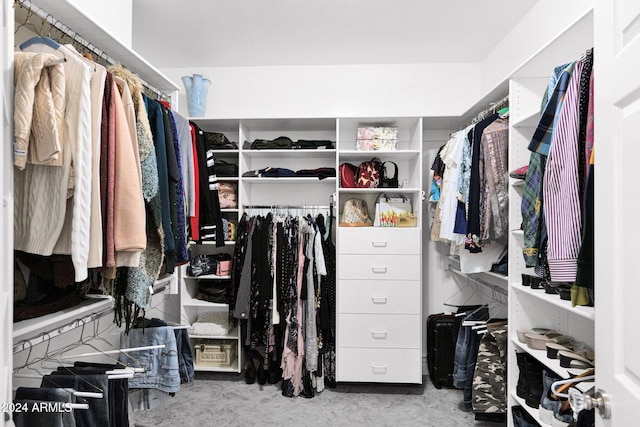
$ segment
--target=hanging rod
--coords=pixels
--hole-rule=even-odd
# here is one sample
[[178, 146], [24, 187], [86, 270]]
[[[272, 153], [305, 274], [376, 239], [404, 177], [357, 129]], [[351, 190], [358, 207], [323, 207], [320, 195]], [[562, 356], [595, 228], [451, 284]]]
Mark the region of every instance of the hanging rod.
[[89, 315], [82, 318], [76, 319], [65, 325], [39, 334], [33, 338], [22, 340], [13, 346], [13, 353], [15, 354], [37, 345], [58, 336], [94, 321], [113, 311], [113, 307], [109, 307], [97, 312]]
[[480, 274], [478, 273], [463, 273], [457, 268], [449, 264], [449, 270], [458, 275], [464, 277], [489, 288], [492, 290], [497, 292], [505, 296], [508, 296], [508, 291], [502, 287], [488, 282], [478, 278], [470, 276], [473, 274]]
[[[100, 49], [88, 40], [48, 13], [28, 0], [14, 0], [14, 8], [16, 4], [26, 9], [31, 12], [28, 16], [36, 16], [42, 23], [38, 36], [43, 36], [43, 31], [46, 24], [48, 24], [62, 34], [67, 36], [75, 43], [81, 45], [84, 49], [89, 51], [96, 55], [108, 64], [113, 65], [120, 64], [120, 62], [112, 58], [104, 51]], [[144, 88], [157, 96], [159, 100], [169, 101], [171, 98], [166, 94], [137, 76]]]
[[331, 207], [328, 205], [247, 205], [242, 208], [247, 209], [317, 209], [328, 209]]
[[491, 114], [496, 113], [500, 109], [504, 107], [508, 106], [509, 101], [509, 97], [508, 95], [495, 102], [490, 103], [490, 107], [482, 111], [472, 120], [471, 124], [474, 124], [482, 120], [487, 117]]

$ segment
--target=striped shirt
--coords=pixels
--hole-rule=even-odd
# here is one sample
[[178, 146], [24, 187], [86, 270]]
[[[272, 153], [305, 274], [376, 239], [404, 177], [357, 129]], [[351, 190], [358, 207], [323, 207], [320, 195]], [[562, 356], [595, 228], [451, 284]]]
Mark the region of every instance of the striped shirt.
[[578, 162], [579, 102], [580, 77], [585, 62], [583, 57], [576, 62], [572, 78], [568, 86], [560, 112], [555, 127], [546, 165], [543, 184], [544, 211], [548, 236], [548, 261], [552, 282], [575, 282], [577, 267], [577, 259], [581, 244], [581, 207], [579, 191]]

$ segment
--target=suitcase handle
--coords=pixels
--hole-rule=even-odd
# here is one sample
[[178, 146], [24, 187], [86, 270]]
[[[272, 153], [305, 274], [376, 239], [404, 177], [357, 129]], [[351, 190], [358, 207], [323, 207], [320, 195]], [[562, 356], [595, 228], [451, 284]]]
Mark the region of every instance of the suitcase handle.
[[372, 299], [373, 304], [386, 304], [387, 302], [387, 297], [385, 296], [377, 296], [379, 297], [373, 296]]

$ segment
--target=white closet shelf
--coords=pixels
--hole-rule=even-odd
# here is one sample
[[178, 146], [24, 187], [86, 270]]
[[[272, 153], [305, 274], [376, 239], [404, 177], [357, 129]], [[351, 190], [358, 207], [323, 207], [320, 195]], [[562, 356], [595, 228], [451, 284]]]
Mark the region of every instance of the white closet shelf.
[[406, 188], [339, 188], [339, 193], [417, 193], [421, 191], [421, 188], [408, 187]]
[[261, 150], [242, 150], [242, 154], [247, 157], [254, 158], [276, 157], [289, 158], [328, 158], [332, 159], [335, 158], [336, 150], [334, 149], [265, 149]]
[[184, 307], [197, 307], [224, 308], [228, 307], [228, 304], [222, 303], [215, 303], [197, 299], [195, 298], [190, 298], [192, 299], [187, 299], [183, 304]]
[[117, 59], [121, 64], [151, 85], [162, 91], [168, 92], [179, 91], [180, 87], [162, 73], [130, 47], [125, 44], [74, 5], [76, 2], [65, 0], [50, 0], [45, 2], [44, 10], [62, 23], [68, 23], [74, 31], [93, 44], [112, 58]]
[[517, 121], [514, 120], [512, 126], [519, 129], [526, 128], [536, 127], [538, 125], [540, 118], [540, 113], [539, 108], [526, 113], [523, 117], [518, 117]]
[[240, 178], [236, 177], [231, 177], [217, 176], [217, 181], [220, 182], [238, 182]]
[[327, 178], [321, 180], [316, 177], [291, 177], [269, 178], [264, 178], [255, 177], [249, 178], [245, 177], [241, 181], [253, 184], [275, 184], [279, 183], [286, 184], [300, 184], [304, 185], [315, 184], [328, 184], [335, 185], [336, 179], [335, 177], [331, 177]]
[[515, 283], [511, 285], [513, 290], [533, 296], [547, 303], [563, 309], [570, 313], [580, 316], [589, 320], [595, 320], [595, 311], [594, 307], [582, 306], [571, 307], [571, 301], [563, 300], [556, 294], [546, 294], [543, 289], [532, 289], [527, 286], [523, 286], [520, 284]]
[[457, 274], [465, 277], [469, 277], [473, 279], [483, 279], [487, 282], [498, 285], [506, 290], [508, 285], [508, 276], [497, 273], [490, 271], [485, 272], [467, 273], [463, 273], [460, 269], [460, 259], [456, 256], [451, 255], [448, 257], [450, 261], [457, 263], [457, 267], [450, 266], [449, 270]]
[[239, 210], [236, 208], [232, 208], [234, 209], [228, 208], [230, 209], [221, 209], [221, 212], [224, 213], [237, 213]]
[[341, 161], [344, 160], [356, 159], [361, 160], [369, 159], [373, 157], [377, 157], [387, 159], [410, 159], [420, 155], [420, 150], [405, 150], [383, 151], [371, 151], [349, 150], [341, 150], [340, 155]]
[[524, 344], [517, 340], [515, 332], [511, 338], [512, 342], [516, 348], [523, 352], [525, 352], [529, 354], [537, 360], [543, 365], [554, 372], [558, 375], [563, 378], [570, 378], [570, 375], [566, 368], [561, 367], [560, 364], [559, 359], [551, 359], [546, 357], [546, 350], [537, 350], [528, 348], [526, 344]]
[[515, 401], [527, 411], [536, 421], [542, 427], [551, 427], [551, 425], [544, 423], [540, 420], [539, 410], [536, 408], [531, 408], [530, 406], [526, 405], [525, 400], [521, 398], [516, 394], [515, 390], [511, 390], [511, 395]]
[[208, 275], [194, 276], [184, 276], [184, 279], [195, 280], [208, 279], [227, 280], [231, 279], [231, 275], [224, 276], [220, 276], [212, 274]]
[[75, 306], [46, 315], [14, 323], [13, 332], [13, 338], [14, 344], [22, 340], [30, 338], [38, 334], [45, 328], [49, 330], [64, 326], [74, 320], [86, 317], [90, 315], [113, 309], [113, 297], [101, 295], [99, 296], [88, 296], [81, 302]]
[[227, 335], [202, 335], [190, 334], [189, 338], [193, 340], [198, 339], [211, 339], [230, 340], [234, 340], [238, 338], [238, 329], [239, 328], [235, 327], [230, 330], [229, 331]]

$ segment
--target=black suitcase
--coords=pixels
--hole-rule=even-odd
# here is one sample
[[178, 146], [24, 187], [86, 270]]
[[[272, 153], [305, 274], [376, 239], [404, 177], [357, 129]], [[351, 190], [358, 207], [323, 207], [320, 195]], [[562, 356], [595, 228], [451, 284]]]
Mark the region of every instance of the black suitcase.
[[454, 359], [457, 334], [460, 324], [460, 319], [451, 314], [434, 314], [427, 317], [427, 361], [430, 378], [434, 386], [438, 389], [444, 387], [449, 388], [453, 388], [453, 377]]

